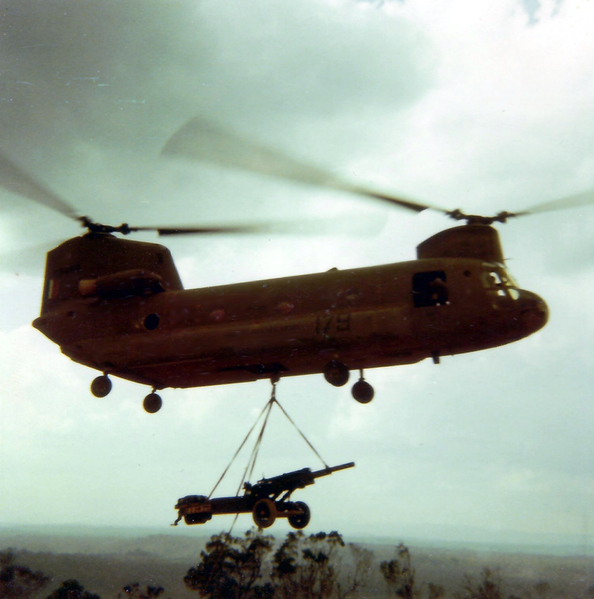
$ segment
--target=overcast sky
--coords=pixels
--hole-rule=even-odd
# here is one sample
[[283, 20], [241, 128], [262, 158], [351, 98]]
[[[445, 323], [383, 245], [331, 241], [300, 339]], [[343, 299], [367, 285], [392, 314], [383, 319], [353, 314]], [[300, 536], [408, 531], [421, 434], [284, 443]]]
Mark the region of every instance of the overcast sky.
[[[356, 182], [476, 214], [513, 210], [594, 187], [594, 4], [586, 2], [452, 2], [319, 0], [84, 2], [3, 0], [0, 24], [0, 149], [83, 213], [109, 224], [161, 225], [328, 218], [328, 235], [179, 239], [168, 242], [187, 288], [413, 259], [417, 243], [450, 224], [440, 213], [411, 214], [353, 196], [286, 183], [207, 164], [189, 164], [159, 156], [165, 141], [189, 119], [198, 115]], [[377, 395], [371, 405], [357, 405], [347, 387], [333, 388], [320, 376], [282, 379], [277, 397], [330, 465], [355, 460], [357, 468], [339, 473], [293, 495], [312, 507], [311, 532], [336, 529], [348, 536], [382, 534], [404, 539], [530, 541], [562, 538], [582, 547], [594, 547], [592, 361], [594, 275], [594, 211], [593, 207], [536, 215], [500, 227], [505, 257], [520, 286], [545, 297], [551, 312], [549, 324], [535, 336], [506, 347], [409, 366], [367, 371]], [[270, 395], [268, 381], [224, 387], [163, 391], [164, 408], [156, 415], [145, 414], [140, 404], [148, 389], [118, 379], [103, 401], [90, 396], [89, 385], [96, 373], [69, 360], [29, 324], [39, 312], [45, 251], [80, 232], [74, 222], [8, 192], [0, 190], [0, 367], [5, 382], [0, 397], [0, 525], [68, 524], [169, 527], [177, 498], [189, 494], [208, 494]], [[273, 414], [257, 467], [258, 477], [321, 464], [278, 412]], [[249, 454], [243, 453], [220, 490], [234, 494]], [[229, 517], [178, 533], [215, 533], [232, 525]], [[362, 234], [345, 234], [345, 222], [361, 224]], [[236, 530], [249, 529], [251, 517], [241, 516]], [[282, 521], [271, 532], [286, 530]]]

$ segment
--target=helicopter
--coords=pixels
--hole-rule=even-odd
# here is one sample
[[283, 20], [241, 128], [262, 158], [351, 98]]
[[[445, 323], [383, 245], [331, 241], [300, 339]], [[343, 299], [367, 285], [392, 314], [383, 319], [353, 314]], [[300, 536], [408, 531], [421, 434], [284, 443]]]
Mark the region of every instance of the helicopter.
[[68, 358], [102, 373], [91, 382], [91, 393], [97, 397], [106, 397], [112, 389], [111, 376], [126, 379], [152, 388], [142, 404], [147, 413], [155, 413], [163, 406], [158, 390], [230, 384], [302, 375], [322, 374], [330, 385], [341, 387], [348, 383], [351, 371], [360, 373], [351, 393], [360, 404], [372, 401], [375, 390], [363, 375], [366, 369], [416, 363], [428, 358], [438, 365], [442, 357], [498, 347], [528, 337], [548, 323], [548, 306], [536, 293], [520, 288], [508, 272], [495, 223], [533, 213], [593, 203], [592, 191], [540, 204], [516, 213], [501, 212], [494, 216], [470, 215], [361, 187], [199, 119], [191, 119], [168, 140], [162, 153], [176, 159], [202, 160], [358, 195], [417, 213], [430, 208], [464, 224], [443, 230], [418, 244], [416, 260], [388, 264], [185, 290], [169, 250], [160, 244], [124, 239], [130, 233], [152, 231], [162, 236], [196, 234], [259, 232], [259, 225], [207, 227], [143, 227], [103, 225], [82, 214], [9, 159], [0, 155], [0, 186], [50, 208], [81, 224], [88, 232], [64, 242], [47, 254], [41, 312], [32, 325], [57, 344]]

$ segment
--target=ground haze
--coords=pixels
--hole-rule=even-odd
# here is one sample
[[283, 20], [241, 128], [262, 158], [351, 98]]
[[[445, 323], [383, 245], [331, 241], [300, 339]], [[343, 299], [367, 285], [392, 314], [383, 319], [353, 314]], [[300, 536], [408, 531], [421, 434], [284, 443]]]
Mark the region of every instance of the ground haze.
[[[43, 599], [67, 579], [76, 579], [89, 591], [97, 594], [103, 599], [115, 599], [124, 586], [131, 583], [165, 587], [164, 597], [173, 599], [198, 598], [197, 593], [186, 588], [182, 580], [189, 568], [197, 565], [209, 535], [197, 530], [186, 533], [180, 530], [160, 532], [138, 529], [55, 529], [0, 529], [0, 549], [11, 549], [15, 555], [14, 562], [44, 573], [52, 580], [34, 599]], [[427, 596], [428, 582], [444, 587], [447, 598], [462, 592], [469, 576], [475, 589], [480, 584], [485, 568], [489, 568], [500, 585], [503, 597], [513, 596], [527, 598], [550, 597], [561, 598], [590, 597], [594, 596], [594, 557], [546, 552], [521, 552], [512, 548], [460, 547], [407, 543], [416, 573], [416, 588], [421, 597]], [[392, 541], [368, 539], [362, 545], [374, 552], [374, 556], [369, 583], [356, 597], [378, 597], [395, 596], [385, 583], [379, 569], [381, 561], [396, 559], [397, 538]], [[284, 532], [272, 532], [278, 542], [284, 538]]]

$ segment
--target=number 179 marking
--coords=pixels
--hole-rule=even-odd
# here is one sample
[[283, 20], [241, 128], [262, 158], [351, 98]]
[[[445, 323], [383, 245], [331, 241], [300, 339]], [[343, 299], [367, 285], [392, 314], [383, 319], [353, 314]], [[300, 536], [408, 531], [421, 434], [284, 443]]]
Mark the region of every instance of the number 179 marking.
[[341, 332], [350, 331], [350, 313], [346, 314], [322, 315], [316, 317], [315, 335], [331, 336]]

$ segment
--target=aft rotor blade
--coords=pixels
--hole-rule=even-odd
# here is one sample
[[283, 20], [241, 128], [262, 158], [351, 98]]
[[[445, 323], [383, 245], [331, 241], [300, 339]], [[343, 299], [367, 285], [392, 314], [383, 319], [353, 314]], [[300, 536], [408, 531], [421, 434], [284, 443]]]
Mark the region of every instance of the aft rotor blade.
[[60, 213], [77, 221], [80, 216], [76, 210], [71, 206], [37, 181], [30, 175], [5, 156], [0, 153], [0, 185], [9, 191], [20, 195]]
[[353, 184], [337, 177], [327, 171], [300, 161], [259, 143], [244, 138], [209, 122], [194, 118], [180, 128], [168, 141], [162, 151], [163, 154], [179, 156], [187, 159], [210, 162], [223, 166], [237, 168], [296, 182], [343, 191], [380, 200], [417, 212], [432, 208], [446, 212], [440, 208], [384, 193]]
[[569, 195], [555, 200], [549, 201], [532, 206], [523, 211], [515, 214], [518, 216], [529, 214], [566, 209], [590, 205], [594, 203], [594, 189], [590, 189], [590, 190], [576, 194]]

